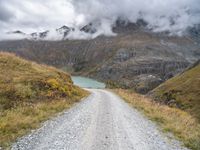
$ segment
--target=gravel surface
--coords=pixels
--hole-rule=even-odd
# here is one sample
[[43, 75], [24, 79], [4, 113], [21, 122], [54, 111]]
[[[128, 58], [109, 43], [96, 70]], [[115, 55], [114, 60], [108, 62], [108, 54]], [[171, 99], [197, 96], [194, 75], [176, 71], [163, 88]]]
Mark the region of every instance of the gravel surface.
[[179, 142], [168, 137], [162, 134], [159, 130], [156, 125], [147, 119], [137, 111], [131, 107], [117, 96], [109, 91], [97, 89], [93, 89], [89, 91], [93, 92], [87, 99], [81, 102], [65, 112], [61, 115], [49, 121], [45, 122], [43, 126], [39, 130], [33, 131], [30, 135], [20, 138], [18, 142], [13, 144], [12, 150], [188, 150], [181, 146]]

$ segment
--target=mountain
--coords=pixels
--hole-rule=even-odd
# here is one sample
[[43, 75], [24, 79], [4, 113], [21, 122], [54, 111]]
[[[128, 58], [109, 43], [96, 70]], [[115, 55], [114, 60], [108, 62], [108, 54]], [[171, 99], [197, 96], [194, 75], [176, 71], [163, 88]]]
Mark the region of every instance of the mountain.
[[195, 26], [188, 29], [188, 32], [190, 37], [198, 42], [200, 42], [200, 25], [198, 24], [199, 25], [195, 25]]
[[47, 36], [49, 33], [48, 29], [47, 31], [37, 33], [37, 32], [32, 33], [29, 35], [31, 39], [37, 40], [40, 39], [44, 39], [46, 36], [47, 38]]
[[[70, 39], [69, 35], [72, 34], [72, 35], [77, 33], [85, 35], [87, 37], [86, 35], [93, 35], [97, 32], [100, 25], [101, 27], [101, 23], [97, 22], [90, 22], [89, 24], [77, 28], [73, 27], [69, 27], [65, 25], [64, 25], [61, 27], [54, 30], [48, 30], [41, 32], [35, 32], [28, 34], [18, 30], [10, 32], [7, 32], [7, 34], [12, 35], [18, 35], [22, 36], [22, 39], [35, 40], [47, 40], [45, 41], [52, 40], [63, 40]], [[138, 19], [135, 23], [128, 22], [121, 19], [118, 19], [112, 29], [114, 33], [126, 33], [130, 31], [141, 29], [141, 28], [144, 29], [146, 28], [148, 24], [143, 20], [142, 19]], [[100, 32], [97, 36], [96, 34], [95, 37], [102, 34]], [[78, 38], [77, 36], [76, 38]]]
[[79, 30], [87, 33], [93, 34], [97, 32], [97, 30], [93, 24], [94, 23], [88, 23], [90, 24], [86, 25]]
[[74, 31], [75, 29], [74, 28], [70, 28], [70, 27], [63, 25], [65, 26], [63, 26], [55, 30], [62, 35], [63, 35], [63, 38], [64, 40], [69, 33], [70, 32]]
[[137, 23], [128, 22], [121, 19], [118, 19], [115, 24], [113, 28], [113, 32], [117, 33], [126, 34], [131, 34], [128, 32], [138, 32], [140, 30], [145, 30], [145, 28], [147, 32], [147, 27], [148, 23], [141, 19], [139, 19], [135, 22]]
[[168, 105], [177, 107], [185, 110], [189, 112], [194, 116], [200, 120], [200, 60], [197, 62], [185, 71], [165, 82], [159, 86], [151, 92], [150, 93], [154, 98], [155, 100]]
[[51, 40], [51, 34], [56, 34], [56, 35], [60, 41], [61, 40], [66, 39], [68, 34], [71, 32], [73, 32], [75, 29], [71, 27], [65, 26], [65, 25], [57, 29], [53, 30], [49, 31], [51, 30], [47, 30], [42, 32], [35, 32], [28, 34], [18, 30], [17, 31], [7, 32], [8, 35], [18, 35], [22, 36], [22, 39], [37, 40]]
[[7, 34], [14, 34], [25, 35], [25, 33], [19, 30], [17, 30], [15, 31], [7, 32]]
[[[19, 30], [7, 32], [6, 34], [11, 35], [20, 35], [21, 39], [36, 40], [43, 40], [47, 41], [52, 40], [57, 40], [78, 39], [82, 39], [81, 37], [75, 36], [70, 37], [69, 34], [73, 35], [80, 34], [85, 35], [85, 39], [87, 39], [87, 35], [93, 35], [97, 33], [98, 31], [99, 26], [101, 26], [101, 23], [95, 22], [91, 22], [81, 27], [69, 27], [65, 25], [61, 27], [54, 30], [48, 30], [41, 32], [34, 32], [29, 34], [21, 31]], [[134, 32], [143, 31], [151, 33], [149, 34], [153, 33], [153, 29], [151, 29], [146, 21], [142, 19], [138, 19], [135, 23], [126, 21], [122, 19], [118, 18], [112, 28], [113, 33], [122, 34], [129, 34]], [[197, 24], [192, 27], [188, 27], [188, 29], [187, 30], [183, 32], [183, 36], [189, 37], [194, 40], [194, 41], [199, 42], [200, 38], [200, 25], [198, 24]], [[163, 32], [157, 32], [157, 35], [165, 36], [167, 35], [174, 34], [167, 31]], [[100, 33], [92, 37], [95, 37], [103, 35], [105, 33]]]
[[[145, 21], [139, 20], [135, 23], [120, 21], [116, 22], [116, 25], [112, 27], [114, 32], [118, 35], [109, 37], [101, 35], [93, 39], [81, 40], [65, 40], [55, 41], [33, 40], [0, 41], [0, 49], [17, 54], [27, 59], [61, 68], [69, 71], [74, 74], [89, 76], [105, 82], [111, 87], [115, 86], [127, 88], [132, 88], [141, 93], [146, 93], [173, 76], [182, 71], [200, 58], [200, 45], [197, 41], [197, 35], [193, 36], [192, 34], [185, 36], [171, 36], [166, 32], [160, 33], [156, 33], [147, 28]], [[91, 28], [95, 29], [94, 24], [90, 24], [81, 29], [85, 32], [91, 32]], [[68, 31], [68, 26], [63, 28]]]

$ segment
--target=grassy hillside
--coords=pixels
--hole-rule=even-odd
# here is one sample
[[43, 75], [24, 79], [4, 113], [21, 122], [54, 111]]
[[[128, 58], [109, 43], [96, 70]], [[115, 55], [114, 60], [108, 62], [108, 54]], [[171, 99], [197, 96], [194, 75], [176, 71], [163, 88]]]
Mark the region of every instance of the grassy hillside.
[[27, 61], [16, 56], [12, 54], [6, 53], [0, 53], [0, 147], [7, 147], [18, 137], [23, 135], [32, 129], [38, 127], [39, 123], [47, 119], [54, 114], [63, 110], [70, 107], [74, 103], [78, 101], [83, 97], [87, 95], [87, 92], [73, 85], [72, 81], [69, 75], [52, 67], [48, 67], [44, 65], [39, 65], [35, 63]]
[[200, 148], [200, 124], [196, 119], [196, 118], [189, 114], [189, 113], [179, 109], [170, 107], [166, 105], [162, 105], [159, 103], [157, 103], [151, 99], [146, 97], [143, 95], [138, 94], [130, 90], [126, 90], [119, 89], [115, 90], [114, 90], [117, 94], [121, 96], [125, 101], [135, 108], [140, 111], [146, 116], [153, 121], [155, 121], [161, 128], [165, 132], [169, 132], [173, 133], [176, 138], [182, 141], [188, 147], [194, 150], [199, 150]]
[[192, 67], [181, 74], [173, 78], [162, 84], [154, 90], [153, 90], [152, 94], [157, 101], [167, 104], [171, 106], [175, 106], [189, 112], [194, 116], [200, 121], [200, 63], [198, 62]]

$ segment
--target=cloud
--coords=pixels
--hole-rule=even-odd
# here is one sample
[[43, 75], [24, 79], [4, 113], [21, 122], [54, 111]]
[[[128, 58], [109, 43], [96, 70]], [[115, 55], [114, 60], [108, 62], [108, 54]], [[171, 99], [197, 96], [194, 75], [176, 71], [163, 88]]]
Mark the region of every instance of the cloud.
[[[79, 28], [91, 22], [96, 23], [98, 31], [94, 35], [90, 35], [77, 31], [73, 33], [75, 35], [70, 34], [69, 38], [87, 37], [94, 38], [100, 34], [109, 35], [113, 35], [112, 31], [112, 27], [115, 23], [118, 18], [123, 18], [123, 19], [131, 22], [135, 22], [139, 19], [143, 19], [148, 23], [148, 27], [152, 29], [156, 32], [165, 31], [169, 31], [175, 34], [180, 34], [189, 27], [191, 27], [197, 24], [200, 24], [200, 0], [131, 0], [33, 0], [0, 0], [0, 33], [16, 30], [21, 30], [29, 33], [39, 31], [52, 30], [59, 27], [63, 25], [72, 26], [76, 28]], [[57, 34], [52, 33], [52, 36]], [[1, 39], [3, 34], [1, 34]]]
[[[58, 1], [52, 0], [19, 0], [1, 0], [0, 7], [1, 9], [0, 14], [3, 14], [1, 18], [4, 18], [4, 24], [0, 23], [0, 32], [2, 31], [19, 30], [24, 30], [22, 31], [27, 32], [42, 31], [48, 29], [53, 29], [60, 26], [65, 24], [72, 25], [74, 20], [75, 14], [73, 7], [69, 1], [63, 0], [56, 0]], [[12, 18], [10, 21], [6, 20], [6, 18]]]
[[178, 32], [184, 30], [188, 27], [200, 23], [200, 1], [198, 0], [141, 0], [87, 0], [77, 0], [72, 2], [76, 12], [84, 15], [86, 22], [91, 22], [96, 20], [107, 19], [115, 21], [118, 17], [123, 18], [129, 20], [127, 21], [135, 22], [139, 19], [143, 19], [149, 23], [149, 27], [153, 28], [156, 31], [163, 31], [168, 30], [174, 32]]
[[0, 21], [2, 22], [6, 22], [10, 20], [11, 18], [15, 17], [9, 9], [4, 5], [3, 1], [0, 1]]

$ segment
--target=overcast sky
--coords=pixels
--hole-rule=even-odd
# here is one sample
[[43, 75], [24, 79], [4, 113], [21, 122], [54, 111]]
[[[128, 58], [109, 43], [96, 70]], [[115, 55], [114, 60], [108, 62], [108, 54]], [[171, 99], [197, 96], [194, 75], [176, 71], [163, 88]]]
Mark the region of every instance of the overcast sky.
[[170, 30], [176, 32], [183, 30], [190, 26], [200, 23], [200, 0], [0, 0], [0, 33], [17, 30], [21, 30], [28, 33], [37, 31], [41, 31], [49, 29], [54, 29], [59, 27], [63, 25], [74, 26], [80, 26], [92, 21], [98, 21], [102, 23], [103, 29], [109, 31], [109, 27], [113, 24], [115, 20], [119, 17], [126, 19], [133, 22], [140, 18], [144, 19], [156, 30], [161, 31], [166, 30]]

